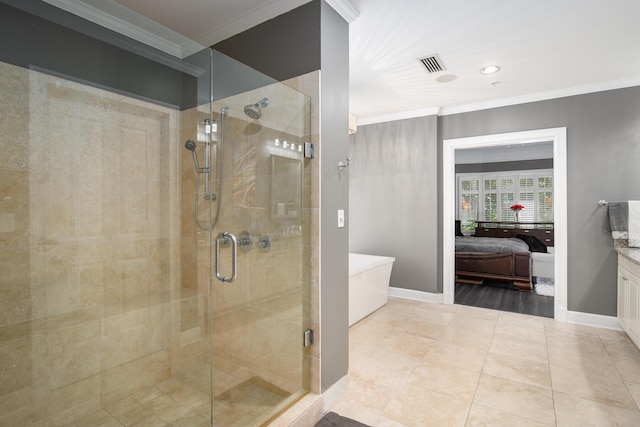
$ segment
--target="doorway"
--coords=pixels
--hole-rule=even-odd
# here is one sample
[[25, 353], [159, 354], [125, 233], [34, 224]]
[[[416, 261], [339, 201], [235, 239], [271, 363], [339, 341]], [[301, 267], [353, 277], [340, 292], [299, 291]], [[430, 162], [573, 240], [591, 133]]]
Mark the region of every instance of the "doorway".
[[462, 149], [492, 147], [514, 144], [528, 144], [546, 141], [551, 141], [553, 145], [554, 168], [553, 172], [554, 192], [553, 200], [554, 210], [555, 255], [554, 272], [556, 291], [554, 302], [554, 316], [557, 320], [566, 321], [567, 312], [567, 188], [566, 128], [553, 128], [546, 129], [443, 140], [443, 179], [442, 183], [443, 201], [443, 298], [444, 304], [453, 304], [455, 295], [454, 219], [455, 215], [455, 151]]

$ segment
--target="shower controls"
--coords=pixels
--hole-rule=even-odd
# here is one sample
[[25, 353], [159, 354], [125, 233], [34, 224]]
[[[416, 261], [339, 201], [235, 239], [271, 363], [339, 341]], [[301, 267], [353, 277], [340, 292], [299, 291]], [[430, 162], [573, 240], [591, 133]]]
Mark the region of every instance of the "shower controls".
[[[216, 278], [224, 283], [233, 283], [237, 276], [237, 252], [238, 242], [236, 236], [228, 232], [224, 232], [217, 235], [215, 245], [215, 256], [216, 260], [215, 267]], [[231, 265], [232, 263], [232, 272], [231, 276], [224, 276], [220, 270], [220, 255], [221, 245], [231, 246], [232, 250]]]
[[253, 243], [253, 240], [251, 234], [247, 231], [242, 231], [238, 236], [237, 240], [239, 248], [241, 252], [245, 253], [249, 252]]
[[271, 238], [268, 236], [261, 236], [256, 243], [256, 247], [259, 249], [264, 252], [269, 252], [271, 247]]

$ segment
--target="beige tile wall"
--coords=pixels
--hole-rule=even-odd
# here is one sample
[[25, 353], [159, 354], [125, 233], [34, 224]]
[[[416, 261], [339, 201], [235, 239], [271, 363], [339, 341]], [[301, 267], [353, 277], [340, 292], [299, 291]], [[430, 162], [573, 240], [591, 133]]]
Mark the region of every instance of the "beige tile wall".
[[[235, 114], [241, 110], [235, 103], [228, 121], [228, 145], [223, 193], [233, 207], [222, 211], [218, 229], [239, 233], [244, 230], [271, 236], [274, 245], [269, 253], [254, 249], [239, 256], [239, 279], [232, 285], [212, 282], [210, 300], [208, 232], [196, 230], [193, 219], [194, 172], [190, 154], [183, 148], [184, 140], [195, 139], [194, 126], [208, 114], [204, 111], [179, 112], [47, 75], [0, 63], [0, 217], [0, 366], [8, 367], [0, 371], [0, 425], [63, 424], [89, 415], [133, 393], [173, 376], [208, 394], [209, 330], [213, 325], [215, 394], [256, 375], [291, 393], [303, 387], [319, 393], [319, 343], [307, 349], [301, 348], [302, 330], [311, 327], [319, 338], [319, 244], [318, 161], [303, 160], [301, 210], [294, 226], [302, 225], [302, 233], [287, 231], [269, 215], [269, 145], [276, 136], [286, 135], [315, 143], [318, 156], [317, 73], [302, 77], [292, 84], [317, 97], [311, 101], [311, 124], [304, 124], [304, 113], [283, 122], [280, 114], [301, 109], [298, 103], [269, 106], [281, 118], [260, 128]], [[270, 96], [277, 99], [289, 90], [278, 85]], [[291, 131], [301, 124], [307, 127], [303, 135]], [[205, 220], [211, 213], [206, 205], [199, 215]], [[224, 268], [229, 268], [228, 252], [222, 256]], [[260, 99], [261, 94], [248, 94], [247, 99]], [[240, 106], [250, 102], [235, 98]]]
[[175, 162], [178, 112], [0, 62], [0, 107], [1, 111], [0, 178], [0, 365], [8, 367], [0, 375], [0, 425], [25, 425], [35, 422], [64, 424], [171, 374], [171, 335], [178, 322], [169, 308], [180, 277], [171, 258], [178, 258], [177, 225], [172, 223], [171, 202], [177, 200], [178, 180]]

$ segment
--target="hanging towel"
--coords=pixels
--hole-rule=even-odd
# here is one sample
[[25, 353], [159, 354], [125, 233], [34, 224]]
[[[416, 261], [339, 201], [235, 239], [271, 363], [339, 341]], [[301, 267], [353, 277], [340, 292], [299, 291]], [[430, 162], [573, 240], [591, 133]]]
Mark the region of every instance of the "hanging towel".
[[630, 247], [640, 248], [640, 201], [634, 201], [628, 201], [629, 210], [628, 223], [628, 242]]
[[608, 202], [608, 216], [613, 239], [628, 239], [628, 228], [629, 206], [628, 202]]

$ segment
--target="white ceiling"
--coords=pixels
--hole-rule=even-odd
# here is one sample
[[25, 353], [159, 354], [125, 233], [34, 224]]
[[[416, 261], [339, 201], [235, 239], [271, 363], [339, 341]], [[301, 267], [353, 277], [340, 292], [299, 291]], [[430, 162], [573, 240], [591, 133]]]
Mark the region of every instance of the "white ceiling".
[[[640, 0], [348, 0], [360, 15], [350, 26], [350, 111], [357, 115], [359, 124], [438, 113], [444, 114], [614, 88], [640, 85]], [[206, 46], [213, 44], [303, 4], [309, 0], [115, 0], [120, 3]], [[437, 53], [447, 70], [429, 75], [416, 59]], [[500, 65], [501, 70], [493, 75], [481, 75], [479, 69], [490, 64]], [[444, 74], [456, 76], [455, 80], [439, 84], [435, 79]], [[107, 0], [76, 0], [100, 5]], [[346, 0], [328, 0], [329, 4]]]

